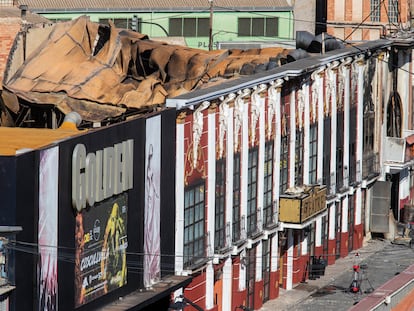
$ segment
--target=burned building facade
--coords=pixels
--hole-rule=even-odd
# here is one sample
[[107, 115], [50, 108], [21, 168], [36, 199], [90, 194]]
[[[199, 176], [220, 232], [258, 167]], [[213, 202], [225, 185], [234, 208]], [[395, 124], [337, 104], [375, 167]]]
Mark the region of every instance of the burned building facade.
[[[47, 141], [42, 147], [26, 145], [19, 147], [33, 149], [1, 156], [1, 163], [15, 163], [8, 169], [15, 182], [2, 184], [9, 195], [9, 224], [24, 227], [18, 237], [40, 246], [52, 244], [57, 251], [53, 273], [57, 273], [58, 305], [69, 302], [74, 308], [105, 307], [124, 303], [118, 298], [135, 294], [144, 299], [138, 309], [153, 303], [164, 303], [170, 293], [179, 301], [182, 297], [205, 310], [233, 310], [240, 306], [258, 310], [267, 300], [277, 299], [280, 287], [290, 290], [294, 285], [311, 277], [315, 257], [328, 265], [361, 246], [371, 233], [389, 234], [392, 226], [391, 215], [398, 221], [411, 196], [412, 136], [411, 50], [413, 41], [380, 40], [348, 47], [281, 64], [280, 59], [288, 57], [286, 50], [224, 51], [208, 52], [153, 42], [145, 36], [109, 28], [102, 32], [108, 36], [97, 51], [93, 42], [102, 29], [83, 20], [53, 29], [48, 41], [40, 45], [40, 51], [7, 75], [3, 95], [3, 121], [24, 127], [38, 139], [47, 133], [30, 125], [41, 124], [41, 110], [49, 118], [41, 125], [54, 128], [50, 133], [63, 131], [59, 116], [75, 111], [82, 117], [81, 132]], [[56, 219], [56, 240], [40, 232], [41, 211]], [[34, 301], [41, 301], [40, 295], [17, 277], [16, 296], [29, 292]], [[114, 242], [91, 243], [99, 231], [103, 236], [115, 232], [128, 238]], [[65, 56], [51, 70], [42, 66], [62, 46]], [[158, 287], [166, 288], [161, 296], [140, 296]], [[101, 269], [85, 281], [81, 274], [94, 266]], [[25, 253], [25, 257], [43, 270], [42, 259]], [[101, 222], [110, 224], [98, 230], [95, 224], [101, 210], [105, 211]], [[109, 261], [106, 251], [112, 247], [120, 261]], [[6, 128], [10, 131], [1, 142], [12, 139], [20, 128]], [[86, 287], [100, 280], [96, 295]], [[42, 286], [41, 272], [33, 279], [37, 289]], [[54, 178], [40, 174], [42, 162]], [[52, 208], [40, 199], [54, 197]], [[25, 182], [25, 197], [18, 181]], [[35, 272], [27, 266], [24, 275]], [[25, 261], [17, 257], [16, 267]], [[101, 268], [112, 263], [112, 270]], [[21, 217], [28, 210], [30, 217]], [[107, 174], [119, 176], [112, 180]]]

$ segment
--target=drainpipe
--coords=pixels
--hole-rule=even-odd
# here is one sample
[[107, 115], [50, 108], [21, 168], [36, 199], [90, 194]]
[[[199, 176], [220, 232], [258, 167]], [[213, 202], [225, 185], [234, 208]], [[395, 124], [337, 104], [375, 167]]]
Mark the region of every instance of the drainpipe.
[[365, 24], [356, 23], [338, 22], [328, 22], [325, 24], [329, 25], [346, 27], [351, 27], [366, 28], [370, 29], [371, 28], [373, 29], [382, 28], [382, 36], [386, 37], [386, 26], [381, 24], [363, 23]]

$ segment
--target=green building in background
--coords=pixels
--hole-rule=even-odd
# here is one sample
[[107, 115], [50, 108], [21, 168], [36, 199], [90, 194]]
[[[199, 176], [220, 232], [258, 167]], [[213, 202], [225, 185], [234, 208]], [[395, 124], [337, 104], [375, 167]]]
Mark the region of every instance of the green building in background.
[[[169, 1], [163, 0], [156, 1], [152, 0], [107, 1], [102, 0], [90, 1], [75, 0], [71, 1], [33, 0], [26, 0], [27, 9], [33, 13], [37, 13], [54, 22], [71, 20], [85, 14], [93, 21], [107, 24], [111, 19], [117, 27], [132, 29], [147, 35], [151, 38], [173, 37], [181, 39], [181, 43], [193, 48], [208, 49], [211, 43], [211, 49], [216, 49], [219, 42], [251, 42], [255, 41], [276, 43], [294, 40], [294, 31], [293, 8], [289, 0], [194, 0], [190, 1], [182, 0]], [[210, 16], [212, 16], [212, 22], [210, 25]]]

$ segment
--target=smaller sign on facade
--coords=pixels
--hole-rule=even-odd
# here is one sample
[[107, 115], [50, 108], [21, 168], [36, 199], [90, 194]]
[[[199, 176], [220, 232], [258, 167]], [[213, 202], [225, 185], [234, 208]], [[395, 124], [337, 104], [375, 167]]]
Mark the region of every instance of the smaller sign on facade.
[[75, 269], [75, 306], [79, 307], [112, 291], [123, 286], [127, 283], [127, 275], [126, 254], [128, 245], [127, 234], [127, 213], [128, 207], [126, 194], [122, 194], [105, 201], [93, 208], [77, 214], [76, 219], [76, 230], [75, 234], [76, 244]]
[[280, 196], [279, 220], [282, 222], [300, 224], [310, 219], [326, 209], [326, 187], [314, 185], [316, 186], [306, 186], [293, 193], [287, 193]]

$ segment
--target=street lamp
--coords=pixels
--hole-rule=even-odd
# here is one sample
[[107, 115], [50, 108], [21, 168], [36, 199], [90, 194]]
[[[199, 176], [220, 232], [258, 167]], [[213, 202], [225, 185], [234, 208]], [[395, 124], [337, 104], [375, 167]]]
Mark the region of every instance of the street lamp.
[[212, 49], [212, 47], [213, 41], [212, 43], [213, 38], [212, 36], [213, 18], [213, 0], [209, 0], [210, 8], [209, 28], [209, 51], [213, 50]]

